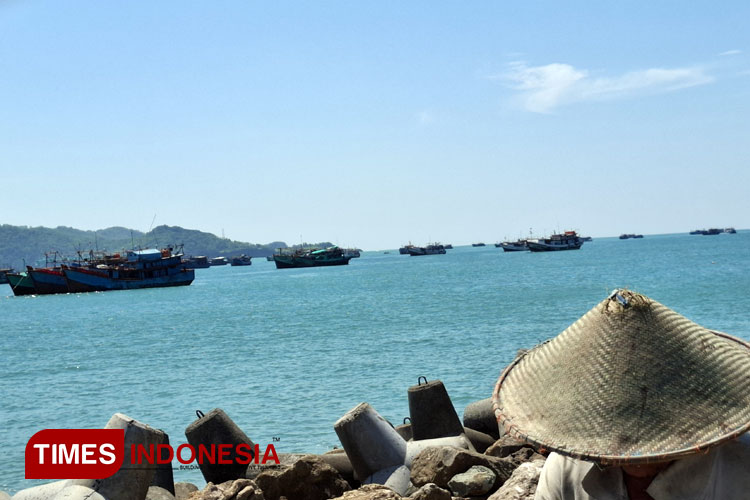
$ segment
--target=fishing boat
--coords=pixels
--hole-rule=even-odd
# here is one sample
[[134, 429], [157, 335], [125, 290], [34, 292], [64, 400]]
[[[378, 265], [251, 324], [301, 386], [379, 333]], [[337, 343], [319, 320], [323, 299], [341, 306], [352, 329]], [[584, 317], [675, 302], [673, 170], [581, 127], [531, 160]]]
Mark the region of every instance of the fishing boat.
[[231, 266], [248, 266], [252, 264], [251, 257], [244, 254], [232, 258], [230, 262]]
[[229, 261], [226, 257], [220, 256], [221, 257], [217, 257], [210, 259], [209, 263], [211, 267], [218, 266], [222, 266], [226, 265], [230, 262]]
[[298, 249], [294, 250], [284, 249], [279, 249], [273, 256], [277, 269], [298, 268], [332, 266], [347, 265], [352, 257], [346, 255], [342, 249], [336, 246], [332, 246], [324, 249]]
[[361, 250], [356, 248], [346, 248], [348, 249], [344, 249], [344, 255], [345, 255], [351, 258], [360, 258], [361, 254]]
[[577, 250], [583, 245], [583, 241], [576, 231], [565, 231], [564, 233], [558, 234], [553, 234], [548, 238], [531, 239], [527, 240], [528, 249], [533, 252], [559, 251], [566, 250]]
[[486, 243], [480, 242], [477, 243], [472, 243], [472, 247], [484, 247]]
[[526, 239], [520, 239], [515, 241], [505, 241], [495, 245], [502, 248], [504, 252], [509, 252], [528, 251], [529, 249]]
[[410, 248], [414, 248], [414, 245], [410, 243], [409, 244], [399, 248], [399, 254], [403, 255], [407, 255], [409, 254], [409, 250]]
[[619, 239], [636, 239], [643, 238], [643, 235], [641, 234], [621, 234], [619, 237]]
[[62, 269], [70, 292], [87, 292], [180, 286], [190, 285], [194, 279], [195, 273], [194, 269], [187, 269], [182, 265], [182, 253], [174, 253], [172, 248], [161, 249], [129, 250], [119, 262], [111, 264], [98, 264], [92, 267], [80, 267], [63, 265]]
[[209, 268], [210, 264], [206, 256], [192, 256], [181, 259], [184, 267], [192, 269], [198, 269]]
[[18, 273], [5, 273], [9, 284], [15, 296], [32, 295], [36, 293], [36, 289], [33, 281], [29, 275], [25, 272]]
[[436, 244], [429, 244], [424, 247], [419, 247], [413, 246], [407, 249], [410, 256], [421, 256], [425, 255], [446, 254], [446, 251], [443, 245], [435, 243]]

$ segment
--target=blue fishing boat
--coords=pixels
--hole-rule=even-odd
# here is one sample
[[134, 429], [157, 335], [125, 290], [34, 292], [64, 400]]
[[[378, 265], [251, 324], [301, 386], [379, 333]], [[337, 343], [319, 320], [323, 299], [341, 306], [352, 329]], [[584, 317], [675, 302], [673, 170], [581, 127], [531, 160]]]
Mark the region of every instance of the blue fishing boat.
[[153, 249], [133, 251], [128, 251], [126, 255], [121, 262], [110, 264], [99, 264], [93, 267], [81, 267], [63, 266], [63, 272], [70, 292], [79, 292], [102, 291], [181, 286], [186, 286], [191, 284], [195, 276], [194, 270], [184, 268], [182, 261], [182, 254], [173, 254], [171, 248], [161, 250]]

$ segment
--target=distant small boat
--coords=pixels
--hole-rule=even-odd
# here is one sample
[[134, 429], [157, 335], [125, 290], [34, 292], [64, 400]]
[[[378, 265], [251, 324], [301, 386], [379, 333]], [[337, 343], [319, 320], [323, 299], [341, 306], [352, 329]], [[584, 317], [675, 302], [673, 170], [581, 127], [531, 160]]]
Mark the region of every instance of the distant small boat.
[[348, 249], [343, 249], [344, 255], [349, 257], [350, 258], [360, 258], [361, 254], [361, 250], [356, 248], [346, 248]]
[[446, 250], [449, 249], [453, 249], [453, 248], [452, 244], [448, 244], [444, 245], [444, 247]]
[[446, 251], [444, 246], [440, 244], [430, 244], [425, 247], [419, 247], [413, 246], [408, 249], [409, 256], [421, 256], [425, 255], [446, 254]]
[[531, 239], [527, 240], [528, 249], [532, 252], [560, 251], [567, 250], [575, 250], [580, 249], [584, 242], [577, 233], [576, 231], [566, 231], [561, 234], [553, 234], [548, 238]]
[[630, 233], [632, 234], [621, 234], [619, 237], [619, 239], [636, 239], [643, 238], [643, 235], [641, 234], [634, 234]]
[[510, 252], [525, 251], [529, 250], [527, 240], [522, 239], [512, 242], [508, 241], [500, 243], [496, 245], [503, 249], [504, 252]]
[[695, 230], [690, 232], [689, 234], [692, 235], [717, 235], [726, 231], [721, 229], [715, 228], [711, 228], [709, 229]]
[[266, 255], [266, 260], [272, 262], [274, 261], [273, 255], [268, 255], [267, 257]]
[[243, 254], [242, 255], [234, 257], [232, 257], [231, 262], [230, 261], [231, 266], [248, 266], [252, 264], [251, 257]]
[[582, 241], [586, 242], [590, 242], [592, 241], [592, 237], [589, 236], [583, 237], [584, 236], [580, 237]]
[[410, 243], [409, 244], [399, 248], [399, 254], [404, 255], [408, 255], [409, 253], [409, 249], [414, 247], [415, 246]]
[[273, 256], [277, 269], [317, 267], [347, 265], [352, 258], [344, 254], [343, 250], [336, 246], [323, 249], [298, 249], [290, 252], [288, 249], [280, 249]]
[[732, 227], [731, 227], [724, 229], [724, 232], [727, 233], [732, 234], [736, 234], [737, 231]]
[[229, 264], [229, 260], [225, 257], [221, 256], [210, 259], [209, 264], [210, 262], [210, 266], [223, 266]]
[[485, 243], [480, 242], [478, 243], [472, 243], [472, 247], [484, 247], [485, 245]]
[[192, 256], [181, 259], [184, 267], [192, 269], [198, 269], [209, 268], [210, 264], [206, 256]]

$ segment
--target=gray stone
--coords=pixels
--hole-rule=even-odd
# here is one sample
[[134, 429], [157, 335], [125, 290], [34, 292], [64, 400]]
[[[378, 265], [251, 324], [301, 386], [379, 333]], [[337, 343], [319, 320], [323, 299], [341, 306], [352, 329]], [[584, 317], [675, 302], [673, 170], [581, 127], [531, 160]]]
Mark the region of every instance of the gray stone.
[[356, 490], [349, 491], [340, 496], [335, 498], [334, 500], [401, 500], [403, 497], [384, 485], [374, 484], [367, 484]]
[[487, 398], [470, 404], [465, 408], [463, 416], [463, 424], [464, 426], [487, 434], [495, 438], [499, 438], [501, 433], [495, 416], [491, 398]]
[[176, 500], [174, 495], [164, 488], [157, 486], [150, 486], [146, 496], [146, 500]]
[[75, 484], [71, 484], [52, 497], [51, 500], [108, 500], [98, 492], [91, 488], [86, 486]]
[[0, 500], [10, 500], [11, 496], [6, 492], [4, 491], [0, 491]]
[[541, 472], [545, 460], [535, 460], [520, 465], [513, 473], [509, 479], [495, 492], [487, 500], [533, 500]]
[[289, 500], [326, 500], [333, 497], [338, 496], [351, 489], [349, 485], [335, 469], [314, 455], [304, 455], [292, 464], [281, 464], [263, 471], [257, 477], [255, 481], [262, 490], [265, 500], [277, 500], [281, 497], [285, 497]]
[[415, 500], [451, 500], [452, 497], [449, 491], [440, 487], [433, 483], [429, 483], [424, 485], [410, 496], [410, 499]]
[[496, 488], [502, 484], [510, 477], [515, 466], [512, 462], [506, 459], [488, 456], [473, 451], [452, 447], [435, 447], [424, 449], [414, 460], [411, 466], [411, 481], [416, 486], [421, 486], [428, 483], [434, 483], [443, 488], [447, 488], [451, 477], [466, 471], [472, 466], [479, 465], [486, 467], [496, 473], [496, 481], [492, 488]]
[[470, 496], [479, 496], [484, 495], [490, 491], [496, 482], [496, 476], [494, 472], [488, 468], [483, 466], [472, 466], [465, 472], [455, 475], [448, 483], [451, 492], [457, 496], [465, 497]]
[[178, 482], [174, 483], [175, 491], [175, 496], [176, 500], [186, 500], [194, 492], [198, 491], [199, 489], [196, 485], [186, 482]]

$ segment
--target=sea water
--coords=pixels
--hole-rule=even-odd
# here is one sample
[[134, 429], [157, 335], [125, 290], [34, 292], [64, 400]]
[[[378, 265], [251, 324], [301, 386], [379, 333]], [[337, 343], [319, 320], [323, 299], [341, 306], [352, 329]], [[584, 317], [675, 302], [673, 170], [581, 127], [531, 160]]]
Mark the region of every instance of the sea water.
[[[33, 433], [46, 428], [101, 428], [116, 411], [168, 432], [173, 447], [186, 442], [184, 430], [199, 411], [223, 408], [256, 444], [274, 444], [278, 452], [324, 452], [340, 444], [332, 427], [336, 419], [364, 400], [397, 426], [408, 414], [407, 389], [422, 376], [443, 381], [460, 417], [466, 404], [489, 397], [499, 373], [520, 348], [528, 348], [561, 332], [616, 288], [627, 287], [650, 296], [700, 324], [750, 340], [750, 231], [714, 236], [663, 235], [627, 240], [604, 238], [585, 243], [579, 251], [543, 253], [504, 253], [496, 247], [458, 247], [442, 255], [411, 257], [392, 252], [366, 252], [345, 267], [278, 270], [264, 259], [254, 259], [252, 266], [200, 269], [190, 287], [46, 296], [12, 297], [10, 287], [0, 284], [0, 342], [2, 358], [0, 385], [0, 489], [10, 493], [39, 483], [24, 480], [24, 446]], [[175, 480], [205, 484], [198, 470], [175, 470]]]

